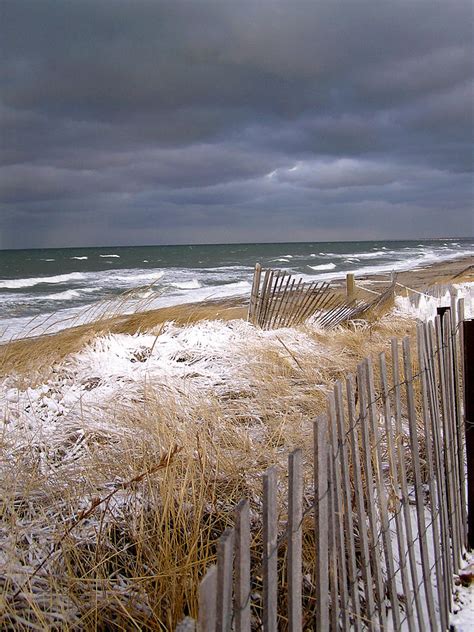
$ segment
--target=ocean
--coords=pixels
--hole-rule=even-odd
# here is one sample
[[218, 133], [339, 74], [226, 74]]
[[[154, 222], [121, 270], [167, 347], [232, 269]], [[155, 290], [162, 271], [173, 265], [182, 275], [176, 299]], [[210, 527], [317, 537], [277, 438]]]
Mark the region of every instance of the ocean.
[[474, 255], [474, 238], [403, 241], [279, 243], [253, 244], [110, 247], [17, 250], [0, 250], [0, 340], [50, 332], [92, 320], [101, 316], [205, 300], [248, 295], [250, 290], [254, 266], [258, 260], [264, 267], [281, 268], [310, 280], [327, 280], [343, 277], [348, 272], [363, 274], [406, 269], [455, 258]]

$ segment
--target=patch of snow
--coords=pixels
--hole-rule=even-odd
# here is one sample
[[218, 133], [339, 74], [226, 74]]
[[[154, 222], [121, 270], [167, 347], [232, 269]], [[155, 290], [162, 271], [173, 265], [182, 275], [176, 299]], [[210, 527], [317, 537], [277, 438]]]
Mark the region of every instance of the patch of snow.
[[[448, 287], [437, 296], [433, 296], [422, 293], [418, 293], [412, 294], [407, 297], [398, 295], [395, 299], [396, 311], [399, 314], [416, 318], [425, 321], [433, 320], [436, 316], [438, 307], [451, 305], [451, 294]], [[457, 299], [464, 298], [465, 304], [465, 319], [472, 318], [474, 314], [473, 306], [474, 298], [474, 283], [464, 283], [452, 285], [453, 296]]]

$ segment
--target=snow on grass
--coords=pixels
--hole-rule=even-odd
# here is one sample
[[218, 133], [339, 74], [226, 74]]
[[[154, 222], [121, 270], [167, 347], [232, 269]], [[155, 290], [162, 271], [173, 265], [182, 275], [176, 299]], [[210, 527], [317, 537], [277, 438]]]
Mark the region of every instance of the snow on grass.
[[[450, 622], [453, 632], [472, 632], [474, 629], [474, 582], [471, 582], [468, 586], [460, 585], [455, 588], [453, 612], [450, 618]], [[471, 551], [467, 556], [466, 563], [466, 567], [474, 567], [474, 555]]]
[[[451, 302], [451, 294], [448, 288], [436, 295], [437, 296], [421, 293], [411, 294], [408, 296], [396, 296], [395, 302], [397, 313], [419, 319], [424, 321], [433, 320], [437, 314], [437, 308], [443, 306], [450, 306]], [[465, 302], [465, 318], [472, 318], [474, 315], [473, 305], [474, 299], [474, 283], [462, 283], [452, 285], [453, 296], [457, 299], [464, 298]]]
[[260, 331], [244, 321], [204, 321], [184, 328], [169, 323], [156, 335], [147, 333], [134, 335], [113, 334], [95, 339], [81, 351], [70, 356], [54, 370], [49, 380], [33, 388], [12, 376], [0, 382], [0, 408], [3, 412], [0, 429], [4, 442], [12, 451], [27, 446], [35, 446], [49, 453], [56, 447], [71, 443], [73, 437], [87, 432], [98, 431], [114, 434], [135, 431], [119, 424], [113, 410], [136, 407], [143, 401], [146, 387], [159, 391], [164, 389], [178, 399], [203, 398], [210, 394], [217, 396], [233, 391], [252, 388], [253, 372], [259, 357], [269, 351], [288, 357], [289, 353], [322, 353], [320, 348], [307, 334], [288, 329], [270, 332]]

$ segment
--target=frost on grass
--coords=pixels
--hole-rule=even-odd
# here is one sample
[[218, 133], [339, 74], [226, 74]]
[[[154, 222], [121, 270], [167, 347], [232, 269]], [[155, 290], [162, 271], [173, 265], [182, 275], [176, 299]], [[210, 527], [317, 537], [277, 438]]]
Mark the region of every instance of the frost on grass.
[[[347, 370], [360, 333], [344, 333], [347, 349], [314, 328], [261, 332], [242, 320], [224, 322], [204, 321], [183, 328], [168, 323], [156, 333], [113, 334], [97, 338], [51, 367], [45, 367], [43, 380], [35, 362], [35, 376], [11, 375], [0, 382], [2, 506], [0, 560], [5, 570], [0, 581], [5, 598], [3, 623], [19, 627], [27, 620], [32, 626], [91, 625], [91, 619], [108, 626], [111, 620], [126, 627], [132, 620], [155, 629], [170, 629], [185, 608], [195, 608], [195, 591], [199, 575], [234, 503], [243, 495], [258, 499], [261, 471], [272, 462], [285, 460], [288, 448], [305, 443], [310, 452], [312, 419], [320, 410], [330, 381]], [[176, 445], [180, 450], [170, 467], [140, 478]]]
[[[2, 505], [0, 560], [5, 571], [0, 580], [4, 595], [4, 623], [18, 627], [25, 620], [38, 627], [60, 627], [61, 622], [84, 627], [96, 625], [130, 627], [133, 621], [143, 629], [172, 629], [184, 612], [196, 613], [196, 588], [207, 561], [215, 552], [215, 541], [227, 524], [233, 506], [244, 495], [250, 499], [253, 512], [259, 509], [262, 471], [274, 462], [285, 467], [288, 451], [302, 445], [306, 463], [311, 463], [313, 419], [323, 411], [333, 380], [345, 377], [368, 352], [388, 351], [390, 337], [413, 332], [413, 321], [391, 316], [370, 325], [361, 321], [328, 333], [311, 326], [262, 332], [244, 321], [204, 321], [182, 327], [169, 323], [156, 330], [134, 335], [110, 334], [92, 339], [81, 349], [41, 372], [35, 363], [35, 376], [11, 375], [0, 382]], [[157, 469], [164, 456], [178, 449], [168, 467]]]

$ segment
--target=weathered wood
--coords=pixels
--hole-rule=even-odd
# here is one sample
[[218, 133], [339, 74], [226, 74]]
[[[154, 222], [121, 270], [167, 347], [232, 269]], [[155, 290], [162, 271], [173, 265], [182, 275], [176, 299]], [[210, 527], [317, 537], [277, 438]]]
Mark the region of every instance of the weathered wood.
[[348, 273], [346, 276], [346, 295], [349, 300], [353, 300], [355, 296], [356, 290], [355, 277], [353, 273]]
[[467, 468], [468, 500], [467, 504], [468, 510], [468, 540], [469, 548], [474, 548], [474, 320], [465, 320], [463, 326], [464, 362], [464, 399], [465, 421], [466, 448]]
[[456, 521], [456, 492], [454, 482], [454, 465], [452, 455], [452, 447], [451, 426], [449, 418], [449, 398], [447, 390], [446, 381], [445, 344], [441, 327], [441, 320], [438, 315], [435, 320], [440, 391], [441, 391], [441, 415], [443, 434], [443, 441], [448, 509], [448, 516], [450, 533], [452, 541], [451, 551], [453, 568], [454, 572], [458, 571], [459, 563], [459, 555], [458, 532]]
[[450, 552], [451, 548], [449, 529], [445, 466], [443, 455], [438, 388], [437, 365], [435, 358], [436, 349], [434, 339], [434, 327], [432, 323], [427, 323], [424, 328], [425, 346], [427, 352], [428, 402], [430, 410], [431, 431], [433, 447], [435, 476], [440, 515], [441, 535], [441, 546], [446, 605], [447, 612], [451, 610], [452, 592], [452, 579], [453, 571]]
[[266, 328], [266, 321], [269, 309], [271, 305], [271, 299], [273, 292], [273, 286], [274, 276], [276, 275], [276, 271], [270, 270], [267, 284], [265, 293], [262, 299], [262, 304], [259, 322], [260, 327], [264, 329]]
[[[281, 312], [285, 297], [288, 295], [288, 288], [290, 283], [292, 279], [291, 275], [284, 273], [282, 279], [279, 289], [278, 294], [278, 300], [276, 303], [275, 309], [271, 317], [269, 324], [269, 328], [275, 328], [279, 320]], [[284, 287], [282, 286], [286, 278], [286, 283]]]
[[248, 319], [250, 322], [255, 323], [255, 317], [256, 309], [258, 301], [260, 285], [261, 275], [261, 267], [260, 263], [256, 263], [254, 273], [252, 287], [251, 291], [249, 308], [248, 315]]
[[410, 437], [414, 475], [415, 496], [419, 543], [422, 566], [423, 582], [430, 629], [434, 631], [438, 630], [438, 623], [436, 618], [432, 586], [433, 585], [427, 544], [423, 484], [421, 475], [420, 452], [418, 437], [413, 385], [413, 377], [411, 361], [410, 343], [408, 336], [402, 340], [404, 367], [404, 372], [407, 402], [407, 408], [410, 431]]
[[257, 303], [255, 311], [255, 317], [254, 321], [256, 325], [261, 325], [261, 318], [264, 308], [264, 303], [269, 281], [270, 275], [270, 270], [266, 269], [264, 275], [263, 282], [259, 290]]
[[[331, 453], [329, 453], [328, 460], [328, 482], [329, 530], [328, 538], [329, 548], [329, 576], [330, 598], [330, 624], [331, 630], [339, 630], [340, 611], [339, 604], [338, 579], [338, 569], [339, 563], [336, 538], [336, 515], [334, 487], [334, 463]], [[330, 445], [328, 447], [330, 452]]]
[[399, 558], [399, 568], [404, 597], [406, 595], [405, 604], [405, 608], [409, 632], [415, 632], [415, 623], [412, 602], [409, 596], [411, 592], [410, 583], [409, 570], [407, 564], [406, 554], [407, 548], [402, 519], [402, 504], [400, 500], [401, 491], [400, 490], [397, 462], [395, 453], [394, 434], [394, 429], [392, 421], [392, 415], [385, 354], [382, 352], [379, 356], [382, 398], [384, 410], [384, 416], [390, 476], [392, 482], [393, 496], [396, 500], [396, 504], [393, 511], [396, 525], [398, 554]]
[[452, 456], [454, 472], [455, 510], [455, 514], [457, 533], [459, 568], [461, 564], [461, 557], [463, 553], [463, 549], [462, 544], [464, 536], [464, 529], [462, 523], [461, 501], [462, 493], [460, 474], [460, 461], [464, 465], [464, 461], [462, 451], [462, 447], [459, 443], [460, 416], [459, 411], [460, 402], [457, 402], [456, 395], [456, 387], [455, 351], [453, 347], [453, 343], [454, 335], [452, 327], [452, 318], [448, 318], [444, 332], [446, 352], [446, 379], [448, 394], [448, 402], [450, 429], [452, 444]]
[[458, 351], [456, 364], [459, 370], [457, 385], [458, 408], [459, 414], [458, 423], [459, 445], [463, 447], [460, 453], [459, 466], [461, 486], [461, 506], [463, 533], [463, 545], [466, 550], [468, 547], [467, 512], [467, 500], [465, 491], [467, 487], [465, 471], [465, 461], [466, 457], [465, 448], [466, 443], [465, 430], [465, 420], [463, 400], [465, 391], [464, 376], [464, 343], [463, 332], [464, 328], [463, 323], [465, 319], [465, 311], [464, 298], [459, 298], [457, 304], [458, 327], [457, 334], [457, 347]]
[[278, 596], [277, 549], [278, 521], [277, 510], [277, 478], [276, 467], [274, 466], [267, 469], [263, 476], [263, 626], [264, 632], [277, 632], [277, 600]]
[[343, 495], [342, 505], [343, 521], [347, 554], [347, 571], [352, 607], [352, 625], [355, 632], [361, 632], [361, 616], [359, 590], [357, 572], [356, 550], [352, 504], [352, 495], [350, 479], [350, 468], [348, 444], [344, 416], [344, 411], [342, 385], [341, 381], [336, 381], [334, 388], [335, 403], [336, 409], [337, 437], [338, 450], [340, 454], [340, 460]]
[[250, 534], [249, 511], [249, 504], [247, 500], [241, 500], [237, 506], [235, 512], [235, 563], [234, 606], [235, 632], [250, 632], [251, 627], [250, 610], [251, 593], [250, 574]]
[[294, 290], [294, 287], [296, 283], [296, 279], [290, 277], [291, 281], [290, 287], [285, 289], [285, 294], [281, 301], [281, 304], [279, 312], [279, 317], [277, 321], [275, 318], [275, 327], [282, 327], [286, 326], [286, 321], [287, 311], [290, 299], [291, 296]]
[[217, 582], [217, 568], [214, 564], [207, 571], [199, 586], [199, 607], [198, 628], [198, 632], [215, 632], [216, 628]]
[[349, 600], [346, 558], [346, 548], [344, 528], [344, 505], [341, 475], [341, 468], [337, 426], [336, 404], [334, 394], [330, 394], [328, 398], [328, 408], [329, 430], [330, 441], [332, 449], [332, 482], [332, 491], [334, 511], [335, 533], [335, 554], [337, 561], [338, 579], [339, 587], [341, 623], [343, 630], [349, 629], [350, 624], [349, 615], [351, 609]]
[[378, 518], [374, 494], [374, 478], [372, 464], [372, 446], [370, 441], [368, 423], [368, 407], [367, 397], [366, 374], [364, 363], [360, 363], [357, 369], [357, 378], [359, 401], [359, 421], [361, 434], [362, 448], [362, 461], [365, 480], [366, 506], [370, 529], [370, 544], [371, 562], [374, 575], [375, 591], [379, 621], [382, 628], [385, 628], [386, 618], [386, 613], [384, 603], [384, 586], [381, 565], [381, 554], [378, 543]]
[[375, 482], [379, 504], [382, 539], [387, 575], [387, 585], [389, 598], [392, 606], [391, 611], [393, 621], [394, 629], [398, 631], [401, 627], [400, 616], [400, 609], [395, 578], [395, 572], [394, 561], [390, 531], [387, 504], [387, 498], [383, 473], [383, 463], [381, 447], [380, 443], [381, 439], [378, 424], [377, 413], [372, 361], [370, 357], [364, 361], [365, 366], [368, 404], [368, 408], [370, 427], [373, 440], [373, 449]]
[[216, 624], [216, 632], [230, 632], [231, 627], [232, 615], [233, 552], [234, 542], [234, 529], [226, 529], [220, 538], [218, 543], [217, 556], [217, 601]]
[[285, 271], [278, 271], [273, 294], [272, 301], [267, 319], [267, 329], [270, 329], [274, 320], [275, 314], [281, 302], [279, 299], [284, 281], [286, 278], [288, 283], [290, 276], [291, 275], [287, 275]]
[[287, 575], [288, 589], [288, 625], [290, 632], [301, 632], [303, 616], [302, 611], [302, 528], [303, 506], [303, 484], [302, 449], [297, 449], [289, 454], [288, 461], [289, 478], [288, 483], [288, 527], [287, 531], [288, 547], [288, 571]]
[[270, 288], [267, 301], [266, 311], [263, 317], [264, 321], [261, 328], [268, 329], [272, 314], [275, 309], [276, 302], [275, 298], [277, 294], [277, 289], [281, 280], [281, 270], [271, 271], [272, 279], [271, 277]]
[[356, 414], [352, 379], [350, 376], [346, 378], [346, 385], [348, 416], [348, 421], [349, 425], [348, 432], [350, 439], [351, 452], [353, 471], [355, 500], [357, 516], [357, 523], [359, 534], [362, 577], [363, 577], [366, 606], [365, 622], [369, 631], [375, 631], [377, 627], [375, 622], [376, 612], [369, 546], [367, 527], [367, 519], [364, 502], [363, 485], [360, 458], [360, 452], [357, 428], [356, 423]]
[[307, 305], [311, 299], [314, 291], [317, 285], [315, 281], [306, 286], [302, 295], [299, 307], [296, 310], [290, 322], [290, 325], [294, 325], [300, 323], [302, 320], [301, 316], [304, 312]]
[[315, 505], [314, 509], [315, 529], [316, 561], [315, 575], [316, 595], [316, 612], [315, 629], [319, 632], [329, 632], [329, 605], [328, 598], [329, 588], [328, 555], [329, 544], [328, 537], [328, 518], [329, 514], [328, 491], [328, 423], [326, 415], [320, 415], [313, 424], [314, 438], [314, 473]]
[[[426, 629], [418, 580], [417, 562], [415, 550], [415, 543], [413, 535], [408, 488], [405, 456], [403, 438], [401, 394], [400, 371], [398, 349], [398, 342], [396, 338], [391, 338], [392, 368], [394, 395], [396, 439], [396, 446], [399, 469], [399, 475], [401, 494], [401, 498], [407, 543], [413, 594], [416, 610], [418, 622], [419, 631]], [[410, 598], [410, 594], [406, 594], [406, 599]]]
[[423, 431], [425, 442], [425, 446], [427, 473], [427, 482], [430, 500], [432, 524], [432, 543], [435, 560], [436, 582], [442, 629], [446, 630], [448, 627], [448, 613], [442, 564], [442, 553], [440, 547], [440, 531], [441, 527], [438, 506], [437, 492], [434, 479], [435, 475], [435, 469], [433, 461], [433, 445], [430, 429], [432, 425], [430, 421], [430, 413], [428, 389], [428, 366], [426, 355], [424, 332], [424, 325], [420, 323], [417, 326], [417, 338], [418, 360], [420, 375], [421, 386], [423, 422]]
[[314, 315], [322, 301], [324, 297], [328, 292], [329, 284], [324, 282], [317, 285], [315, 290], [302, 315], [300, 320], [305, 321]]

